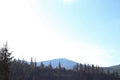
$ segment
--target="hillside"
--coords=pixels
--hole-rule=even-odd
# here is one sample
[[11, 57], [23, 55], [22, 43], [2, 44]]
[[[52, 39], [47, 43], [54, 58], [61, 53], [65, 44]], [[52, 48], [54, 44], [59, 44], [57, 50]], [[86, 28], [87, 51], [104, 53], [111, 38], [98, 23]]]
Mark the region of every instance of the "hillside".
[[[39, 79], [44, 80], [120, 80], [120, 77], [115, 73], [107, 73], [100, 67], [92, 65], [91, 67], [91, 65], [81, 64], [76, 65], [75, 66], [76, 62], [69, 60], [61, 58], [60, 59], [56, 59], [45, 61], [43, 61], [44, 65], [43, 67], [42, 63], [40, 66], [40, 61], [37, 67], [35, 62], [34, 62], [30, 64], [26, 63], [28, 62], [18, 60], [14, 60], [14, 62], [12, 62], [11, 69], [12, 80], [41, 80]], [[53, 67], [54, 62], [55, 63], [54, 67], [58, 65], [59, 61], [60, 62], [62, 67], [66, 67], [64, 68], [59, 67], [57, 68], [53, 68], [49, 66], [46, 66], [50, 63], [51, 63]], [[70, 70], [67, 70], [73, 67], [71, 66], [74, 66], [74, 68]], [[79, 65], [81, 66], [78, 66]], [[68, 69], [65, 69], [66, 68]]]
[[[54, 59], [45, 61], [41, 61], [45, 64], [44, 65], [48, 66], [51, 62], [53, 68], [54, 68], [58, 67], [59, 61], [61, 64], [61, 66], [67, 69], [73, 69], [73, 67], [76, 63], [77, 65], [77, 62], [70, 60], [62, 58], [57, 58], [59, 59]], [[38, 62], [37, 65], [39, 66], [41, 62]]]

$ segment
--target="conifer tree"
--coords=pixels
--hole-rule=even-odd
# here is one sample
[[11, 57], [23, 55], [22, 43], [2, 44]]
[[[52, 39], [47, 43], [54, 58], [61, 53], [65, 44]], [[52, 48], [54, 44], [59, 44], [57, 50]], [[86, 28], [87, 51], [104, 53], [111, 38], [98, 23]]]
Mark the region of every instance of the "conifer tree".
[[40, 67], [40, 69], [44, 69], [45, 67], [46, 66], [42, 63], [44, 62], [41, 62]]
[[78, 63], [73, 67], [74, 71], [78, 72], [80, 67]]
[[31, 62], [30, 63], [32, 68], [34, 68], [34, 64], [32, 56], [31, 58]]
[[51, 71], [53, 68], [51, 62], [50, 63], [48, 66], [48, 67]]
[[0, 50], [0, 80], [10, 80], [11, 79], [10, 76], [11, 78], [10, 73], [10, 65], [13, 57], [11, 57], [11, 54], [13, 54], [9, 52], [7, 42]]
[[58, 69], [61, 70], [62, 69], [61, 64], [61, 62], [59, 60]]
[[34, 66], [35, 64], [35, 69], [37, 67], [37, 63], [35, 58]]

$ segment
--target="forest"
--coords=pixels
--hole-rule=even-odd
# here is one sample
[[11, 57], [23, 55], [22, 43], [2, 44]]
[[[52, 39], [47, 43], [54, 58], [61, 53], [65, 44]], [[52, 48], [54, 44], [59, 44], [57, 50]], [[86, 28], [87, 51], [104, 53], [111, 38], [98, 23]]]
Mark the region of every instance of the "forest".
[[67, 69], [63, 67], [60, 66], [63, 65], [59, 62], [58, 66], [55, 68], [52, 67], [51, 63], [47, 66], [46, 66], [41, 62], [42, 63], [38, 66], [36, 61], [33, 61], [31, 57], [31, 61], [29, 64], [27, 61], [23, 60], [15, 59], [15, 56], [13, 57], [11, 52], [9, 50], [7, 46], [7, 44], [5, 44], [0, 50], [0, 80], [120, 80], [120, 76], [118, 72], [116, 71], [105, 70], [101, 67], [88, 64], [77, 64], [72, 68], [74, 69]]

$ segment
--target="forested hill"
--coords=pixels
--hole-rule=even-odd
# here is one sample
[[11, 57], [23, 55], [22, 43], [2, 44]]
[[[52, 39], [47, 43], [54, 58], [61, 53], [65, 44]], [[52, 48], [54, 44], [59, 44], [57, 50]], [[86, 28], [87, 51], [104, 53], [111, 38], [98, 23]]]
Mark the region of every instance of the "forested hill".
[[104, 68], [104, 70], [109, 70], [110, 72], [115, 71], [117, 71], [120, 76], [120, 65], [115, 65], [113, 66], [112, 66]]
[[46, 67], [42, 61], [38, 67], [36, 62], [30, 62], [30, 64], [27, 63], [27, 62], [19, 60], [14, 60], [12, 63], [11, 68], [12, 76], [12, 80], [120, 80], [120, 78], [117, 72], [115, 71], [111, 72], [108, 70], [109, 71], [104, 71], [104, 69], [100, 67], [92, 65], [82, 64], [78, 64], [78, 63], [72, 68], [74, 69], [69, 70], [61, 66], [63, 65], [59, 62], [57, 67], [55, 68], [52, 67], [51, 63], [48, 65]]
[[[79, 65], [79, 62], [76, 62], [68, 59], [62, 58], [58, 58], [56, 59], [48, 60], [39, 62], [37, 62], [37, 66], [39, 66], [41, 62], [43, 62], [45, 66], [48, 66], [51, 62], [52, 67], [55, 68], [58, 66], [59, 62], [61, 63], [61, 66], [66, 68], [67, 69], [73, 69], [74, 66], [78, 63]], [[113, 66], [105, 67], [101, 67], [106, 71], [108, 70], [113, 71], [118, 71], [120, 75], [120, 65], [115, 65]], [[92, 65], [91, 63], [90, 65]]]
[[39, 66], [41, 62], [43, 62], [45, 66], [48, 66], [50, 63], [54, 69], [55, 68], [57, 67], [59, 63], [61, 63], [61, 67], [63, 67], [67, 69], [73, 69], [73, 66], [77, 64], [78, 62], [73, 61], [68, 59], [62, 58], [58, 58], [56, 59], [48, 60], [39, 62], [37, 62], [37, 66]]
[[110, 66], [109, 68], [113, 70], [117, 70], [120, 71], [120, 65], [116, 65], [114, 66]]
[[[0, 50], [0, 80], [120, 80], [120, 78], [119, 74], [117, 70], [112, 70], [112, 71], [109, 69], [105, 70], [104, 68], [97, 66], [86, 64], [80, 64], [76, 63], [73, 67], [74, 68], [69, 69], [65, 69], [67, 68], [61, 65], [63, 64], [59, 61], [57, 66], [55, 67], [54, 68], [50, 62], [48, 65], [46, 65], [42, 62], [41, 62], [38, 67], [37, 62], [33, 62], [32, 58], [30, 63], [29, 63], [23, 60], [18, 60], [14, 59], [13, 61], [13, 56], [11, 56], [11, 54], [8, 49], [7, 44], [2, 48]], [[68, 62], [72, 62], [70, 60], [69, 61], [65, 61], [68, 63], [65, 64], [69, 64]], [[73, 61], [72, 63], [74, 63]]]

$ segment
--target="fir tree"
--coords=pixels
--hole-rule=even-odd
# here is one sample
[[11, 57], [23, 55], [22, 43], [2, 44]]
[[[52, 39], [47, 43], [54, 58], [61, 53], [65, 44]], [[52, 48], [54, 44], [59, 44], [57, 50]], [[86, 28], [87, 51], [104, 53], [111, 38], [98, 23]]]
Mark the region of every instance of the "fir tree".
[[7, 43], [3, 46], [4, 47], [0, 49], [0, 80], [10, 80], [11, 79], [10, 76], [11, 78], [10, 73], [10, 65], [13, 57], [11, 57], [12, 52], [11, 54], [8, 49]]

